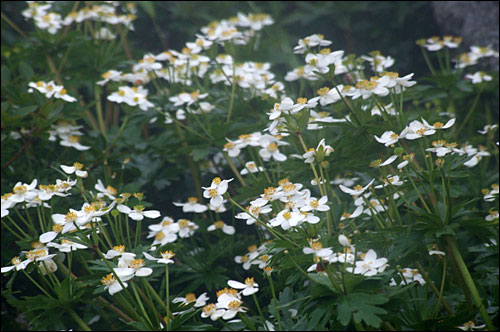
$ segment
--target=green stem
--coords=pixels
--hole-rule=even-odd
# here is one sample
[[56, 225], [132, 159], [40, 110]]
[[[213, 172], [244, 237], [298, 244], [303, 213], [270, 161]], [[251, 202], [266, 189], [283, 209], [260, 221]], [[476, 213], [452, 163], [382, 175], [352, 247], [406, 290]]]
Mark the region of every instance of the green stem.
[[256, 305], [256, 307], [263, 321], [264, 326], [267, 332], [268, 331], [269, 331], [268, 327], [266, 323], [266, 320], [263, 314], [258, 301], [256, 296], [254, 292], [253, 297], [254, 301]]
[[266, 274], [269, 280], [272, 294], [273, 298], [275, 313], [272, 314], [277, 318], [278, 322], [279, 330], [281, 331], [283, 330], [282, 327], [281, 323], [280, 312], [278, 308], [277, 307], [278, 302], [276, 296], [275, 292], [274, 285], [271, 275], [268, 275]]
[[236, 89], [236, 85], [235, 70], [236, 65], [234, 61], [234, 57], [233, 56], [232, 71], [233, 71], [232, 76], [232, 87], [230, 101], [226, 123], [228, 123], [230, 120], [231, 115], [234, 102], [234, 98]]
[[42, 287], [23, 269], [23, 272], [34, 285], [38, 288], [48, 297], [52, 299], [54, 298]]
[[98, 120], [99, 128], [101, 133], [107, 142], [108, 139], [106, 134], [106, 130], [103, 117], [101, 100], [100, 89], [98, 85], [95, 85], [94, 91], [95, 97], [96, 109]]
[[469, 110], [464, 120], [461, 125], [456, 132], [456, 137], [458, 137], [459, 133], [462, 131], [472, 115], [476, 107], [479, 100], [479, 98], [482, 92], [482, 89], [480, 89], [477, 94], [470, 109]]
[[474, 282], [458, 248], [455, 240], [449, 236], [445, 236], [445, 240], [450, 250], [453, 254], [453, 257], [464, 280], [467, 287], [470, 292], [475, 305], [479, 310], [480, 315], [485, 323], [488, 330], [491, 331], [495, 330], [495, 328], [491, 321]]
[[92, 331], [89, 326], [85, 323], [75, 311], [71, 309], [67, 309], [67, 311], [71, 316], [78, 324], [81, 328], [82, 330], [87, 331]]

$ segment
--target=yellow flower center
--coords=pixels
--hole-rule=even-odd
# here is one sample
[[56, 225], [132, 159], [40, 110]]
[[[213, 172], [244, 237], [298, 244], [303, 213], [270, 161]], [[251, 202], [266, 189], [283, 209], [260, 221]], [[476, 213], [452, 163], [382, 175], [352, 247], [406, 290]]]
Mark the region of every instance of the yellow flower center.
[[288, 193], [294, 190], [295, 190], [296, 186], [294, 184], [290, 183], [291, 184], [288, 184], [284, 186], [283, 187], [283, 191]]
[[142, 205], [137, 205], [133, 207], [134, 210], [138, 212], [140, 212], [144, 210], [146, 208]]
[[360, 185], [356, 185], [354, 188], [354, 190], [359, 191], [363, 189], [364, 188]]
[[58, 233], [59, 233], [63, 230], [63, 226], [59, 224], [54, 224], [52, 228], [52, 231]]
[[213, 225], [218, 229], [223, 228], [225, 225], [226, 224], [222, 221], [215, 221]]
[[23, 185], [18, 185], [20, 186], [16, 186], [13, 190], [14, 194], [22, 194], [27, 192], [27, 187]]
[[252, 245], [247, 248], [249, 252], [253, 252], [257, 251], [257, 247], [256, 245]]
[[174, 257], [175, 256], [175, 252], [174, 254], [173, 252], [169, 250], [170, 251], [161, 252], [161, 254], [164, 260], [165, 259], [170, 259]]
[[165, 236], [165, 234], [162, 231], [158, 232], [155, 236], [155, 241], [161, 241]]
[[313, 251], [318, 251], [323, 248], [321, 242], [315, 242], [311, 244], [311, 249], [315, 250]]
[[11, 261], [13, 265], [19, 265], [21, 263], [21, 259], [20, 261], [19, 257], [15, 256], [16, 257], [13, 257]]
[[241, 257], [241, 262], [243, 263], [249, 261], [249, 256], [247, 255], [245, 255]]
[[180, 219], [178, 222], [180, 228], [184, 228], [189, 226], [189, 220], [185, 219]]
[[218, 177], [217, 177], [212, 180], [212, 184], [217, 185], [219, 185], [220, 184], [222, 180]]
[[259, 261], [260, 259], [263, 263], [264, 262], [268, 261], [269, 257], [268, 255], [264, 255], [260, 257], [259, 256]]
[[286, 211], [283, 215], [284, 218], [288, 220], [291, 218], [291, 213], [288, 211]]
[[328, 93], [331, 90], [327, 87], [324, 87], [317, 90], [318, 95], [322, 96]]
[[317, 200], [311, 200], [310, 205], [311, 207], [316, 208], [320, 205], [319, 204]]
[[193, 293], [189, 293], [185, 295], [186, 302], [190, 303], [196, 301], [196, 295]]
[[117, 190], [113, 187], [109, 185], [106, 188], [107, 193], [108, 193], [113, 196], [115, 196], [117, 194]]
[[215, 313], [216, 308], [214, 304], [209, 304], [205, 306], [204, 306], [202, 310], [206, 315], [211, 315], [214, 311]]
[[255, 284], [254, 279], [253, 277], [249, 278], [251, 277], [245, 279], [245, 284], [250, 287], [254, 287]]
[[278, 150], [278, 147], [276, 143], [271, 143], [267, 146], [267, 150], [270, 152], [274, 152]]
[[125, 245], [121, 245], [117, 246], [114, 246], [113, 249], [114, 250], [118, 252], [123, 253], [125, 252]]
[[78, 217], [76, 213], [74, 212], [68, 212], [65, 216], [65, 221], [67, 222], [71, 222], [75, 221]]
[[232, 300], [234, 301], [229, 302], [228, 307], [229, 310], [231, 310], [235, 311], [239, 309], [240, 307], [240, 301], [236, 300]]
[[217, 190], [215, 189], [209, 189], [208, 192], [210, 197], [214, 198], [218, 196], [219, 196]]
[[439, 129], [443, 127], [445, 125], [441, 122], [435, 122], [433, 125], [434, 128]]
[[137, 269], [142, 268], [145, 264], [144, 260], [142, 259], [134, 259], [129, 265], [130, 268]]
[[101, 279], [101, 283], [104, 285], [109, 285], [115, 282], [116, 280], [113, 274], [111, 273]]
[[224, 149], [230, 149], [235, 147], [235, 144], [231, 142], [229, 142], [224, 145]]

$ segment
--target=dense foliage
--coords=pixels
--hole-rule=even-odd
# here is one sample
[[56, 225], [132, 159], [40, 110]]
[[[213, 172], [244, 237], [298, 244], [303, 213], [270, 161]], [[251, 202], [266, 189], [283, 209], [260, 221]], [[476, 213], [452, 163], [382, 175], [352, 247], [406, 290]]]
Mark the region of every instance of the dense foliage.
[[[16, 18], [2, 12], [2, 305], [2, 329], [157, 330], [408, 330], [497, 329], [498, 313], [498, 73], [480, 71], [483, 59], [499, 55], [486, 44], [464, 49], [460, 37], [420, 35], [403, 47], [391, 47], [390, 28], [401, 27], [418, 4], [375, 2], [374, 11], [394, 10], [396, 18], [381, 29], [371, 29], [362, 14], [370, 10], [369, 2], [312, 5], [307, 3], [268, 4], [271, 14], [264, 14], [250, 1], [250, 10], [234, 13], [222, 2], [219, 11], [233, 16], [212, 21], [214, 12], [185, 3], [119, 2], [30, 2]], [[333, 8], [339, 10], [334, 15], [347, 40], [321, 30], [321, 18]], [[363, 31], [366, 38], [381, 38], [377, 51], [349, 42]], [[415, 48], [422, 61], [398, 63], [397, 54]], [[284, 28], [293, 22], [306, 27], [297, 42]], [[163, 24], [162, 11], [179, 20]], [[339, 44], [347, 44], [348, 52], [337, 48]], [[146, 43], [157, 36], [156, 46]], [[282, 10], [300, 8], [285, 15]]]

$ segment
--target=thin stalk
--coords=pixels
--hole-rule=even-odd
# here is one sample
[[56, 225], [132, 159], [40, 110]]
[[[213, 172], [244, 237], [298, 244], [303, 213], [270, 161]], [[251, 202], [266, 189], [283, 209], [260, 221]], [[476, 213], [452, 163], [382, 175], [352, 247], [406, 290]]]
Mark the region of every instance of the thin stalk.
[[429, 58], [427, 51], [422, 47], [421, 46], [421, 50], [425, 61], [427, 65], [433, 76], [436, 75], [436, 72], [432, 63]]
[[23, 269], [23, 272], [34, 285], [38, 288], [48, 297], [52, 299], [54, 298], [42, 287]]
[[463, 278], [467, 288], [470, 292], [475, 305], [479, 310], [479, 312], [489, 331], [493, 331], [495, 328], [490, 319], [476, 286], [468, 269], [456, 244], [456, 240], [449, 236], [445, 236], [445, 240], [450, 250], [453, 254], [454, 259]]
[[266, 323], [266, 320], [263, 314], [258, 301], [256, 295], [254, 294], [256, 293], [252, 294], [254, 301], [256, 305], [256, 307], [263, 321], [264, 326], [267, 332], [269, 329]]
[[165, 281], [166, 287], [166, 297], [167, 311], [166, 328], [168, 332], [170, 328], [171, 313], [170, 309], [169, 290], [169, 271], [168, 264], [166, 264], [166, 277]]
[[82, 330], [87, 331], [92, 331], [90, 328], [80, 317], [73, 309], [70, 308], [66, 310], [74, 320], [75, 320]]
[[97, 115], [99, 128], [101, 133], [107, 142], [108, 139], [106, 134], [106, 130], [103, 116], [101, 100], [100, 89], [98, 85], [95, 85], [94, 91]]
[[479, 100], [479, 98], [482, 92], [482, 89], [479, 89], [477, 94], [470, 109], [469, 110], [464, 120], [461, 125], [457, 130], [455, 134], [457, 138], [459, 134], [462, 131], [472, 115], [476, 107]]
[[277, 307], [278, 302], [276, 296], [273, 281], [271, 275], [268, 275], [266, 274], [269, 280], [272, 294], [273, 297], [274, 307], [276, 311], [274, 314], [278, 321], [279, 330], [281, 331], [283, 330], [281, 324], [280, 312], [278, 308]]
[[446, 276], [446, 272], [447, 262], [446, 258], [444, 259], [442, 277], [440, 290], [439, 292], [438, 301], [436, 306], [436, 310], [434, 314], [434, 318], [437, 318], [438, 312], [439, 314], [439, 309], [442, 299], [444, 288]]
[[141, 300], [137, 292], [134, 281], [133, 283], [132, 281], [132, 289], [137, 302], [142, 312], [143, 317], [146, 319], [152, 329], [153, 329], [153, 326], [145, 310]]
[[243, 187], [246, 187], [247, 185], [243, 178], [241, 176], [239, 172], [236, 168], [230, 157], [228, 155], [226, 151], [223, 151], [223, 154], [225, 159], [229, 165], [235, 176], [236, 176]]
[[232, 72], [232, 87], [230, 101], [226, 123], [228, 123], [230, 120], [231, 115], [234, 102], [234, 98], [236, 90], [236, 86], [235, 71], [236, 64], [234, 62], [234, 57], [233, 55]]

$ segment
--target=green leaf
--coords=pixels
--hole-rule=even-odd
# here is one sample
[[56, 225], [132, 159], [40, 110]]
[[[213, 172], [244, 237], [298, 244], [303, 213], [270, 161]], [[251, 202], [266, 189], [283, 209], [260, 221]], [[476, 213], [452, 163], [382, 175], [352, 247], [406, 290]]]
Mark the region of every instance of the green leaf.
[[139, 1], [138, 3], [143, 9], [151, 18], [155, 18], [156, 16], [153, 2], [151, 1]]
[[309, 275], [310, 279], [319, 284], [325, 286], [334, 293], [337, 294], [339, 294], [338, 290], [336, 289], [332, 283], [332, 282], [327, 276], [319, 274], [311, 273], [309, 273]]
[[9, 68], [6, 66], [2, 66], [1, 69], [1, 84], [2, 86], [7, 85], [10, 81], [10, 79], [11, 77]]
[[377, 315], [383, 315], [387, 313], [387, 311], [376, 306], [388, 302], [388, 298], [380, 294], [356, 293], [351, 293], [340, 298], [339, 304], [337, 310], [337, 317], [342, 325], [347, 326], [351, 320], [351, 315], [356, 323], [363, 321], [368, 325], [372, 327], [378, 328], [382, 322], [382, 319]]
[[191, 155], [192, 156], [194, 161], [197, 161], [205, 159], [206, 155], [207, 155], [208, 151], [207, 149], [201, 149], [197, 148], [192, 150]]
[[34, 75], [33, 69], [29, 65], [22, 61], [19, 65], [19, 71], [23, 77], [27, 79], [27, 80], [31, 80]]
[[25, 116], [30, 113], [35, 111], [39, 107], [36, 105], [30, 105], [32, 106], [27, 106], [19, 109], [17, 110], [12, 110], [15, 116], [19, 116], [21, 117]]

